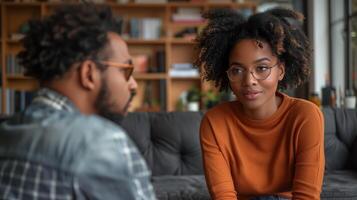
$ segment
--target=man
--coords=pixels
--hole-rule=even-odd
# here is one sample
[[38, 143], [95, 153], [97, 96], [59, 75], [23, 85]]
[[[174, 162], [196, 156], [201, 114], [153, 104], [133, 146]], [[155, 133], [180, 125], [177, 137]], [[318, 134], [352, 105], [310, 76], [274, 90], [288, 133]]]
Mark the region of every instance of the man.
[[118, 33], [119, 22], [113, 17], [109, 8], [90, 5], [83, 5], [65, 6], [47, 18], [29, 23], [30, 28], [24, 39], [24, 49], [18, 56], [20, 63], [26, 70], [26, 75], [34, 77], [40, 81], [41, 87], [33, 101], [25, 111], [0, 125], [0, 199], [101, 199], [105, 200], [118, 199], [128, 200], [135, 199], [155, 199], [152, 186], [149, 180], [150, 173], [143, 159], [134, 145], [121, 128], [107, 120], [98, 116], [99, 115], [120, 121], [126, 114], [137, 85], [132, 76], [133, 68], [127, 46]]

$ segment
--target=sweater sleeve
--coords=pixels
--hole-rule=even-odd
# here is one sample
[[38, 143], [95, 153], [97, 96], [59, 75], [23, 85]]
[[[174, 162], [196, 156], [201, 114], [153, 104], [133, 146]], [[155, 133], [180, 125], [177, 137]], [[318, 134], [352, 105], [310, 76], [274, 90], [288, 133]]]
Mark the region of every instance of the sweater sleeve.
[[237, 194], [235, 190], [231, 174], [229, 165], [227, 161], [224, 157], [218, 145], [216, 140], [215, 133], [207, 116], [205, 116], [201, 122], [200, 133], [201, 147], [202, 149], [204, 165], [206, 182], [211, 195], [212, 199], [217, 200], [237, 200]]
[[293, 181], [293, 190], [292, 192], [294, 200], [319, 200], [320, 196], [323, 178], [325, 161], [324, 158], [324, 146], [323, 142], [324, 132], [324, 125], [323, 116], [321, 112], [316, 106], [300, 113], [305, 113], [303, 117], [302, 123], [297, 133], [295, 144], [295, 173]]

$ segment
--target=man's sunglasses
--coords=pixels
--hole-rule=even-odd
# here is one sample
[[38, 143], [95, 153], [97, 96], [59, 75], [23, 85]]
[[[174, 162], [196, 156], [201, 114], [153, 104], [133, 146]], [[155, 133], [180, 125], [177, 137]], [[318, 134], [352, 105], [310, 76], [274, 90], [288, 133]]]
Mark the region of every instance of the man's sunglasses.
[[120, 63], [109, 61], [98, 61], [102, 64], [109, 66], [118, 68], [122, 69], [122, 70], [124, 73], [125, 78], [128, 82], [133, 73], [134, 67], [134, 66], [131, 61], [130, 59], [129, 62], [130, 63]]

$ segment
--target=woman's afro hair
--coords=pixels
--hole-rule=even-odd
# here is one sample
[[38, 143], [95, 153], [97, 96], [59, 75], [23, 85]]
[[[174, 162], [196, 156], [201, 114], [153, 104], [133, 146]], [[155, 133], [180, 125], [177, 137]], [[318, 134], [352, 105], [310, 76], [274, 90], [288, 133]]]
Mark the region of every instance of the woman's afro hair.
[[265, 41], [270, 45], [274, 55], [276, 55], [280, 62], [285, 63], [285, 76], [279, 83], [279, 88], [296, 87], [307, 80], [310, 72], [311, 52], [311, 48], [307, 38], [300, 28], [298, 22], [304, 18], [300, 13], [290, 10], [281, 8], [276, 8], [260, 13], [258, 13], [246, 18], [236, 10], [230, 9], [222, 9], [210, 10], [203, 15], [208, 20], [208, 24], [203, 30], [196, 40], [199, 54], [195, 64], [202, 67], [202, 71], [203, 79], [207, 81], [213, 81], [220, 90], [229, 90], [229, 81], [225, 71], [228, 69], [229, 56], [232, 49], [236, 43], [243, 39], [251, 39], [256, 40], [258, 45]]

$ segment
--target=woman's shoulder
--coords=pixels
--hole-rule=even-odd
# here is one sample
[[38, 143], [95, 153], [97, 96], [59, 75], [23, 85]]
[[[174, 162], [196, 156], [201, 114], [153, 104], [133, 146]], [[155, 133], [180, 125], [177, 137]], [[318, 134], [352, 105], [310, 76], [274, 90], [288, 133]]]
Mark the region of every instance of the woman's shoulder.
[[292, 97], [288, 97], [290, 106], [289, 107], [289, 113], [307, 116], [312, 115], [321, 115], [322, 113], [319, 107], [313, 103], [307, 100], [299, 98]]

